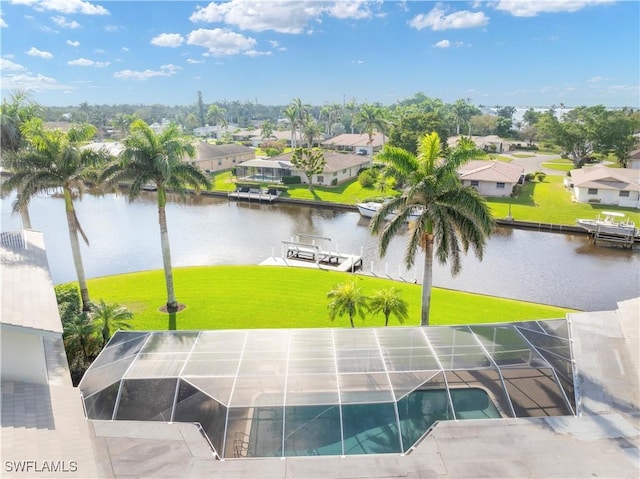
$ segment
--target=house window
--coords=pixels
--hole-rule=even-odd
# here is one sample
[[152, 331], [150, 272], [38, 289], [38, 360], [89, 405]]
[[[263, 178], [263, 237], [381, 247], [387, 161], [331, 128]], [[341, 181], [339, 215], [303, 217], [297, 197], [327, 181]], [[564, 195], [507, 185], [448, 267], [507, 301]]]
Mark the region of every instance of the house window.
[[319, 183], [323, 183], [324, 181], [324, 177], [322, 176], [317, 176], [317, 182]]
[[338, 175], [337, 171], [336, 173], [335, 171], [333, 174], [334, 177], [337, 177]]
[[222, 160], [218, 160], [218, 166], [221, 166], [222, 164]]
[[596, 188], [589, 188], [588, 191], [588, 195], [597, 195], [598, 193], [598, 189]]
[[619, 197], [628, 197], [630, 196], [630, 192], [628, 191], [620, 191], [619, 193]]
[[505, 189], [505, 183], [503, 182], [499, 182], [496, 184], [496, 188], [499, 189]]
[[470, 183], [471, 186], [474, 187], [479, 187], [479, 180], [471, 180]]
[[235, 158], [231, 161], [234, 163], [236, 163], [236, 159]]

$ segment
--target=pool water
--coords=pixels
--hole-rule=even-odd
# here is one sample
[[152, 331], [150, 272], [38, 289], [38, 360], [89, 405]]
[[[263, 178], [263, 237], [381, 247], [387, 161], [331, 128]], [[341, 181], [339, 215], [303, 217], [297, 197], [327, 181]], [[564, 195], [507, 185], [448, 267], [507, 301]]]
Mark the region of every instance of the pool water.
[[256, 457], [371, 454], [406, 452], [421, 438], [436, 421], [458, 419], [500, 418], [500, 414], [485, 390], [478, 388], [453, 388], [450, 392], [455, 411], [455, 417], [451, 410], [445, 389], [416, 390], [397, 402], [398, 416], [392, 403], [342, 404], [342, 422], [340, 418], [340, 405], [313, 406], [289, 406], [284, 409], [280, 407], [255, 408], [252, 420], [248, 455]]

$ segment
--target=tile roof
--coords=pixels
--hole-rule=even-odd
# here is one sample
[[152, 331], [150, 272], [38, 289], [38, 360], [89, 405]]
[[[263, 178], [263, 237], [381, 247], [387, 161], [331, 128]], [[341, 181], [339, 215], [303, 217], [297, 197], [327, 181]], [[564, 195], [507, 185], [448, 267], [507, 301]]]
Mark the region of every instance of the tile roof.
[[517, 183], [524, 171], [524, 167], [495, 160], [494, 161], [472, 160], [460, 167], [458, 171], [461, 179], [467, 180], [488, 181]]
[[[368, 134], [348, 134], [346, 133], [327, 140], [322, 143], [323, 146], [354, 147], [369, 147], [369, 138]], [[373, 148], [377, 148], [382, 146], [384, 141], [384, 136], [380, 133], [373, 133]]]
[[226, 157], [234, 155], [255, 153], [255, 150], [249, 147], [235, 143], [216, 145], [206, 142], [198, 142], [196, 145], [196, 160], [200, 161]]
[[[2, 302], [0, 309], [0, 315], [2, 324], [61, 334], [62, 329], [45, 250], [43, 234], [29, 229], [22, 232], [3, 232], [0, 236], [0, 257], [2, 268], [0, 279]], [[29, 285], [46, 285], [43, 287], [26, 287]]]
[[631, 191], [640, 192], [640, 169], [612, 168], [602, 165], [579, 168], [571, 170], [572, 181], [575, 187], [590, 188], [615, 189], [625, 191]]

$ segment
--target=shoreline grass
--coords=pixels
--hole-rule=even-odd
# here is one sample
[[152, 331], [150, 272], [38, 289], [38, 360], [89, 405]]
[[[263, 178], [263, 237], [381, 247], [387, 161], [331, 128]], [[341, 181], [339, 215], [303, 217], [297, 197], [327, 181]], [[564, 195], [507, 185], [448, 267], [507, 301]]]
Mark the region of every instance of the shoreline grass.
[[[93, 301], [103, 300], [108, 303], [117, 303], [133, 312], [132, 326], [138, 330], [196, 329], [306, 328], [349, 327], [349, 317], [338, 318], [333, 322], [329, 319], [326, 294], [334, 285], [350, 278], [352, 274], [301, 268], [266, 266], [200, 266], [196, 267], [173, 268], [177, 300], [188, 307], [174, 316], [158, 311], [167, 302], [163, 271], [155, 270], [89, 279], [88, 284]], [[434, 288], [432, 292], [431, 325], [444, 325], [504, 322], [537, 319], [560, 318], [572, 309], [444, 289]], [[417, 326], [420, 322], [421, 286], [363, 275], [354, 275], [365, 294], [370, 295], [376, 290], [393, 286], [400, 290], [403, 298], [409, 303], [409, 319], [404, 326]], [[384, 317], [369, 315], [363, 320], [355, 318], [356, 327], [384, 326]], [[389, 324], [395, 326], [400, 324], [392, 318]]]

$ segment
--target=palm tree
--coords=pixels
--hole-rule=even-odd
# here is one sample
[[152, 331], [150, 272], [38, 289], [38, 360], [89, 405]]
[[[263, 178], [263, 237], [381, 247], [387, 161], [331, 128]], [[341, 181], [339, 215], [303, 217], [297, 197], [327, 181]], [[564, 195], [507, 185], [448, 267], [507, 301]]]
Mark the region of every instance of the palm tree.
[[176, 125], [172, 124], [157, 135], [144, 121], [138, 119], [130, 126], [130, 135], [123, 141], [124, 147], [119, 160], [106, 168], [103, 174], [104, 181], [113, 184], [130, 180], [129, 199], [133, 200], [138, 197], [146, 183], [153, 183], [157, 190], [157, 200], [163, 263], [167, 293], [166, 310], [171, 313], [178, 311], [178, 303], [175, 296], [169, 239], [166, 216], [167, 191], [171, 190], [185, 196], [187, 186], [193, 187], [198, 193], [201, 187], [210, 188], [210, 183], [206, 175], [196, 167], [182, 160], [186, 156], [193, 157], [195, 153], [193, 145], [183, 140]]
[[128, 309], [117, 304], [106, 304], [102, 298], [99, 304], [94, 304], [92, 308], [91, 317], [96, 330], [100, 332], [102, 336], [102, 345], [104, 346], [115, 332], [120, 329], [132, 329], [132, 326], [127, 322], [134, 316]]
[[[224, 109], [215, 104], [211, 104], [208, 109], [207, 116], [207, 121], [215, 127], [219, 125], [225, 128], [228, 124], [226, 118], [226, 113]], [[216, 136], [217, 138], [217, 131]]]
[[372, 162], [373, 156], [373, 133], [376, 130], [384, 134], [389, 124], [383, 109], [375, 105], [364, 104], [356, 114], [354, 118], [355, 124], [363, 128], [363, 131], [366, 132], [369, 138], [369, 157]]
[[346, 314], [349, 316], [351, 327], [355, 327], [353, 319], [357, 314], [364, 320], [365, 312], [369, 312], [368, 299], [363, 293], [361, 289], [357, 284], [355, 280], [350, 280], [335, 285], [326, 296], [330, 299], [329, 308], [329, 315], [332, 322], [337, 316], [341, 317]]
[[295, 98], [291, 104], [295, 112], [296, 116], [295, 120], [296, 128], [300, 127], [299, 133], [302, 134], [302, 127], [306, 124], [310, 117], [309, 109], [311, 105], [304, 104], [300, 98]]
[[372, 313], [375, 314], [382, 313], [385, 318], [385, 327], [388, 327], [389, 316], [394, 315], [402, 325], [408, 317], [408, 303], [400, 297], [400, 293], [396, 288], [392, 287], [390, 288], [376, 291], [371, 298], [369, 304]]
[[53, 190], [62, 189], [73, 258], [81, 294], [84, 311], [89, 311], [91, 306], [84, 270], [78, 237], [78, 232], [88, 246], [88, 240], [79, 223], [75, 209], [73, 199], [82, 195], [88, 182], [96, 184], [98, 177], [98, 170], [101, 165], [105, 164], [109, 157], [107, 152], [81, 148], [81, 144], [94, 136], [96, 129], [93, 125], [86, 124], [73, 127], [66, 133], [59, 130], [45, 130], [41, 119], [35, 118], [25, 122], [21, 130], [28, 146], [6, 159], [6, 165], [14, 174], [3, 183], [3, 188], [7, 191], [16, 190], [18, 194], [13, 206], [14, 211], [18, 211], [28, 205], [32, 198], [41, 193], [47, 193]]
[[297, 127], [297, 113], [295, 108], [293, 105], [289, 105], [283, 112], [283, 115], [289, 120], [291, 129], [291, 147], [294, 148], [296, 147], [296, 140], [295, 136]]
[[78, 356], [79, 352], [82, 365], [86, 365], [97, 354], [98, 346], [95, 338], [96, 332], [96, 326], [90, 319], [85, 312], [75, 316], [72, 320], [65, 323], [63, 327], [63, 338], [64, 344], [71, 361]]
[[307, 148], [312, 148], [314, 140], [320, 137], [323, 132], [321, 127], [316, 121], [309, 117], [301, 127], [301, 131], [302, 135], [305, 139], [307, 144]]
[[[402, 229], [411, 213], [419, 212], [419, 218], [410, 225], [408, 242], [404, 259], [407, 268], [413, 266], [418, 247], [425, 252], [422, 292], [421, 325], [428, 325], [431, 296], [433, 261], [434, 253], [441, 265], [450, 260], [452, 275], [456, 275], [461, 269], [461, 252], [466, 253], [470, 245], [478, 258], [482, 258], [487, 239], [492, 232], [495, 222], [485, 201], [474, 188], [462, 186], [457, 174], [457, 169], [478, 151], [469, 138], [462, 138], [455, 149], [442, 159], [441, 143], [438, 134], [434, 132], [420, 138], [417, 156], [403, 149], [387, 146], [377, 158], [386, 164], [385, 176], [406, 180], [407, 188], [401, 195], [384, 204], [371, 220], [371, 231], [379, 236], [381, 255], [385, 255], [392, 238]], [[391, 221], [385, 223], [385, 216], [393, 214]]]
[[[37, 104], [32, 101], [27, 90], [19, 90], [11, 94], [10, 101], [3, 100], [0, 110], [0, 128], [1, 132], [0, 145], [0, 151], [3, 158], [16, 154], [24, 145], [24, 139], [20, 130], [22, 125], [28, 120], [34, 118], [38, 115], [40, 108]], [[19, 211], [24, 229], [32, 229], [28, 208], [26, 206]]]

